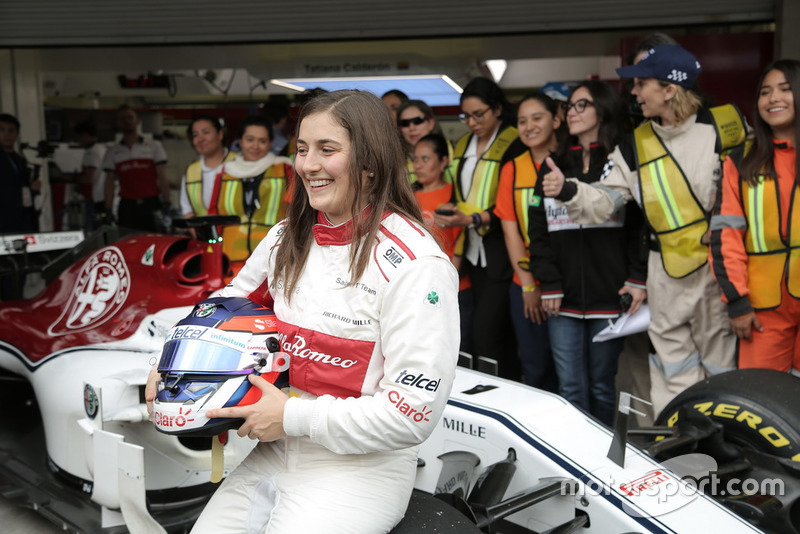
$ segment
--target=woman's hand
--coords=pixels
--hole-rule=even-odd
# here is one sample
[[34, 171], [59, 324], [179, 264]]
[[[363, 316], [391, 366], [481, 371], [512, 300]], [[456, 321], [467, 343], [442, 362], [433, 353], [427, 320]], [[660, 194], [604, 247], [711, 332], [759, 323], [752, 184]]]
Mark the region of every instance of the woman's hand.
[[644, 289], [628, 285], [624, 285], [618, 292], [619, 295], [630, 294], [632, 298], [632, 302], [627, 311], [628, 314], [633, 315], [639, 310], [642, 304], [647, 299], [647, 291]]
[[458, 210], [454, 204], [450, 203], [445, 203], [438, 208], [440, 209], [451, 210], [455, 211], [453, 215], [442, 215], [438, 213], [434, 213], [434, 223], [437, 228], [466, 227], [473, 223], [472, 217]]
[[251, 374], [248, 378], [251, 384], [261, 390], [262, 394], [261, 399], [252, 405], [208, 410], [205, 415], [210, 419], [215, 418], [242, 418], [246, 420], [239, 429], [237, 433], [240, 437], [248, 437], [255, 440], [268, 442], [278, 439], [286, 435], [283, 426], [283, 417], [284, 407], [288, 399], [286, 395], [272, 384], [259, 376]]
[[763, 328], [759, 320], [754, 312], [748, 314], [730, 319], [731, 324], [733, 331], [738, 338], [743, 340], [750, 341], [752, 336], [752, 329], [755, 329], [763, 333]]
[[147, 380], [145, 390], [145, 398], [148, 415], [152, 416], [153, 408], [153, 402], [157, 393], [157, 384], [160, 378], [160, 375], [155, 364], [150, 371]]
[[565, 182], [565, 177], [562, 171], [557, 166], [550, 156], [545, 160], [550, 171], [543, 176], [543, 192], [546, 197], [556, 197], [560, 194]]
[[522, 291], [524, 317], [540, 325], [546, 320], [545, 312], [543, 308], [541, 296], [541, 291], [538, 287], [533, 291]]
[[542, 304], [543, 310], [546, 316], [558, 316], [562, 300], [561, 298], [553, 298], [549, 299], [542, 299]]

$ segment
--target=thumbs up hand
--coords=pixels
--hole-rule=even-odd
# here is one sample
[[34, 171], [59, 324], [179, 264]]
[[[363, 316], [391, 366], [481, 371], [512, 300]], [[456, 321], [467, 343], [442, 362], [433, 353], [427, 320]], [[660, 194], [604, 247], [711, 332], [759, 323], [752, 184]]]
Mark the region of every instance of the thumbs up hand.
[[545, 161], [550, 171], [543, 178], [543, 192], [546, 197], [556, 197], [560, 194], [565, 182], [565, 178], [563, 173], [554, 162], [550, 156]]

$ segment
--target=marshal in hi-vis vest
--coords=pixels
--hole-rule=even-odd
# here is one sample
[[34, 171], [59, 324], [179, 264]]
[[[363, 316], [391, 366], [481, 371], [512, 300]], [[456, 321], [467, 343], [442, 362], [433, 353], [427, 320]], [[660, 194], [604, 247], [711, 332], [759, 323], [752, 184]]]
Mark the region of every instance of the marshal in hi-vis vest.
[[[498, 189], [501, 159], [510, 145], [518, 136], [518, 130], [513, 127], [507, 127], [498, 133], [494, 141], [477, 163], [473, 175], [471, 186], [465, 197], [458, 179], [463, 158], [472, 135], [466, 135], [459, 140], [454, 151], [453, 168], [457, 169], [454, 185], [458, 210], [468, 215], [481, 212], [494, 205]], [[477, 230], [481, 233], [486, 231], [485, 227]]]
[[[202, 216], [209, 215], [209, 211], [203, 202], [203, 192], [202, 163], [200, 159], [190, 164], [185, 171], [185, 186], [188, 198], [193, 212], [195, 216]], [[224, 163], [234, 160], [238, 153], [233, 152], [228, 152], [223, 161]]]
[[787, 243], [780, 236], [781, 219], [778, 200], [778, 189], [776, 181], [760, 175], [758, 184], [752, 185], [746, 180], [740, 180], [742, 191], [741, 197], [748, 225], [745, 237], [745, 248], [748, 255], [747, 269], [749, 286], [759, 288], [757, 291], [750, 291], [749, 299], [754, 309], [761, 310], [776, 308], [781, 304], [781, 282], [785, 280], [788, 293], [795, 298], [800, 299], [800, 217], [793, 217], [794, 209], [800, 209], [800, 186], [794, 184], [790, 206], [783, 209], [789, 209]]
[[[254, 198], [246, 202], [245, 196], [246, 192], [245, 181], [250, 179], [235, 178], [226, 174], [222, 177], [217, 208], [219, 215], [239, 215], [242, 225], [226, 226], [222, 228], [223, 250], [231, 261], [242, 261], [247, 259], [258, 244], [267, 234], [270, 228], [285, 217], [286, 206], [285, 197], [288, 187], [287, 165], [279, 163], [267, 168], [263, 175], [252, 179], [258, 181], [257, 189], [253, 189]], [[249, 218], [246, 208], [248, 204], [255, 207]]]
[[[684, 173], [654, 130], [651, 121], [647, 121], [634, 130], [634, 137], [642, 204], [647, 220], [658, 241], [663, 265], [668, 275], [674, 278], [682, 278], [694, 272], [706, 264], [708, 260], [708, 250], [707, 239], [709, 227], [709, 216], [696, 197]], [[745, 141], [745, 129], [743, 120], [735, 105], [725, 105], [710, 110], [717, 136], [717, 147], [721, 158]]]
[[531, 152], [528, 150], [513, 159], [514, 171], [513, 190], [512, 188], [514, 209], [519, 230], [526, 250], [529, 249], [530, 243], [528, 228], [528, 211], [529, 206], [537, 206], [542, 202], [542, 198], [534, 194], [534, 189], [538, 181], [538, 172], [531, 156]]

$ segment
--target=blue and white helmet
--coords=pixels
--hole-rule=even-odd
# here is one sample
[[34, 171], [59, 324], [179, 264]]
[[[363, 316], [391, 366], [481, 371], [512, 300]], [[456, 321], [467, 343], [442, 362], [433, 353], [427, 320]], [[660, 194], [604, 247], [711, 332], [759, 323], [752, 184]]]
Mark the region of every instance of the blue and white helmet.
[[281, 352], [276, 319], [273, 311], [246, 298], [215, 297], [199, 302], [189, 315], [172, 328], [166, 339], [158, 367], [161, 377], [153, 407], [153, 420], [158, 430], [164, 433], [199, 436], [213, 436], [241, 425], [243, 419], [217, 418], [209, 420], [205, 415], [207, 409], [251, 405], [260, 399], [262, 392], [248, 381], [247, 376], [254, 373], [280, 388], [288, 384], [289, 355]]

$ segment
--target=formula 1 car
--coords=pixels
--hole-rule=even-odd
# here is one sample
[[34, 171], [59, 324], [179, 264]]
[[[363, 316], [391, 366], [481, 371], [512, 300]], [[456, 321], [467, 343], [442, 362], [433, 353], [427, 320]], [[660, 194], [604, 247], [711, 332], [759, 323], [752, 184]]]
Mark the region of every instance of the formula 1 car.
[[[416, 488], [404, 520], [392, 531], [396, 534], [426, 531], [527, 533], [692, 532], [702, 531], [798, 533], [800, 527], [800, 422], [796, 401], [800, 396], [800, 379], [774, 371], [737, 371], [714, 377], [687, 390], [673, 401], [650, 429], [628, 428], [627, 419], [636, 401], [623, 393], [614, 430], [606, 427], [558, 396], [477, 371], [487, 361], [464, 354], [448, 404], [436, 431], [420, 447]], [[225, 221], [211, 216], [188, 224], [211, 231], [204, 241], [185, 236], [142, 234], [116, 238], [101, 232], [42, 268], [48, 287], [33, 299], [0, 303], [0, 396], [5, 407], [0, 436], [0, 496], [37, 511], [63, 530], [73, 532], [186, 532], [216, 487], [212, 482], [211, 439], [159, 433], [147, 417], [143, 391], [148, 372], [159, 357], [167, 332], [200, 301], [223, 285], [228, 265], [212, 229]], [[222, 472], [226, 475], [250, 450], [254, 443], [228, 431]]]

